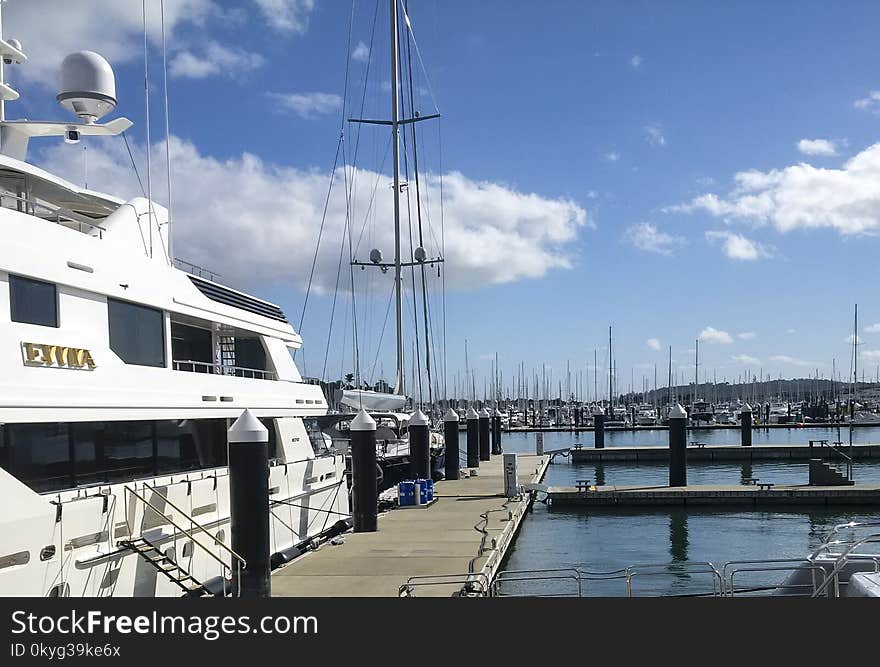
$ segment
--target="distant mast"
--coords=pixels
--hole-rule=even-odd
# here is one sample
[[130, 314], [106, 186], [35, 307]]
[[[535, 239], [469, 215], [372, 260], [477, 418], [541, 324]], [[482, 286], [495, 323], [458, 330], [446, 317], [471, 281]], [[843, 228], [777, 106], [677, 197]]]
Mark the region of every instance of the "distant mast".
[[399, 102], [398, 98], [399, 84], [398, 22], [396, 0], [390, 0], [391, 48], [391, 99], [392, 103], [391, 116], [393, 163], [393, 194], [395, 249], [394, 269], [395, 273], [396, 332], [397, 340], [397, 375], [394, 394], [404, 395], [404, 359], [402, 305], [402, 274], [400, 250], [401, 245], [400, 228], [400, 175], [399, 152]]

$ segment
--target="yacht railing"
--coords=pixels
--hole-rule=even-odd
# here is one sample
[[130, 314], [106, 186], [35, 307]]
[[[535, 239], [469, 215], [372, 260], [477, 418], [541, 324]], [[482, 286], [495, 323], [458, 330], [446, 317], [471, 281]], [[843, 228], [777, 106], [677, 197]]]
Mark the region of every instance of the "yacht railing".
[[[27, 198], [4, 191], [0, 191], [0, 207], [13, 210], [71, 228], [75, 228], [79, 232], [92, 235], [96, 235], [101, 239], [106, 229], [93, 221], [68, 209], [56, 208]], [[36, 211], [42, 211], [46, 214], [41, 214]]]
[[835, 565], [827, 575], [822, 583], [816, 588], [811, 597], [816, 598], [826, 593], [830, 585], [834, 583], [834, 597], [839, 597], [841, 585], [839, 575], [846, 565], [853, 560], [867, 561], [873, 564], [875, 573], [880, 571], [880, 556], [861, 554], [854, 554], [855, 550], [864, 545], [870, 543], [876, 543], [880, 542], [880, 533], [873, 534], [852, 542], [844, 552], [839, 555], [835, 562]]
[[[191, 526], [190, 531], [184, 528], [131, 487], [126, 485], [124, 489], [151, 510], [170, 524], [178, 531], [188, 537], [194, 546], [200, 547], [214, 560], [221, 565], [221, 575], [223, 582], [223, 592], [225, 597], [227, 593], [227, 573], [237, 587], [236, 593], [240, 596], [241, 570], [246, 567], [246, 560], [214, 535], [192, 517], [176, 505], [165, 495], [161, 496], [164, 502], [181, 515], [188, 519]], [[197, 540], [194, 534], [195, 529], [209, 537], [213, 543], [230, 556], [230, 563], [228, 564], [206, 546]], [[146, 486], [152, 490], [156, 492], [156, 489]]]
[[[819, 564], [810, 563], [801, 558], [765, 559], [729, 561], [722, 566], [722, 577], [726, 585], [725, 596], [733, 597], [740, 593], [751, 593], [777, 591], [792, 591], [792, 595], [805, 595], [807, 591], [811, 594], [816, 590], [819, 583], [825, 576], [825, 569]], [[735, 576], [739, 574], [747, 574], [754, 575], [760, 573], [794, 572], [800, 570], [810, 570], [811, 582], [807, 584], [777, 583], [736, 587]], [[817, 571], [820, 575], [817, 579]]]
[[180, 258], [174, 258], [173, 263], [175, 267], [192, 275], [209, 280], [216, 283], [216, 279], [221, 277], [223, 275]]
[[227, 375], [247, 378], [269, 380], [276, 380], [278, 376], [274, 372], [261, 369], [256, 369], [239, 366], [189, 360], [173, 360], [173, 370], [221, 375]]

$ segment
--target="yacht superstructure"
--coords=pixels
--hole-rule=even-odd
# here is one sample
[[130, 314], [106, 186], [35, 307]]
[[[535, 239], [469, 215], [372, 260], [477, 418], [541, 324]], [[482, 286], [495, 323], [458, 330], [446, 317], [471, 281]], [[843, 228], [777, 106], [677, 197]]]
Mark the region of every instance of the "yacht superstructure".
[[[229, 591], [241, 558], [230, 549], [226, 428], [248, 407], [269, 430], [272, 561], [278, 564], [349, 515], [344, 455], [311, 440], [306, 421], [326, 413], [327, 405], [319, 386], [304, 382], [289, 352], [303, 343], [278, 306], [177, 267], [168, 254], [168, 212], [146, 198], [125, 200], [79, 187], [25, 161], [28, 138], [61, 135], [70, 142], [91, 134], [116, 135], [132, 124], [123, 118], [100, 126], [94, 121], [115, 107], [112, 69], [98, 54], [82, 52], [78, 71], [82, 88], [61, 90], [59, 101], [76, 112], [82, 123], [47, 123], [0, 120], [0, 466], [0, 594], [22, 596], [160, 596]], [[19, 46], [0, 39], [3, 59], [25, 60]], [[7, 101], [18, 98], [0, 74], [0, 95]]]

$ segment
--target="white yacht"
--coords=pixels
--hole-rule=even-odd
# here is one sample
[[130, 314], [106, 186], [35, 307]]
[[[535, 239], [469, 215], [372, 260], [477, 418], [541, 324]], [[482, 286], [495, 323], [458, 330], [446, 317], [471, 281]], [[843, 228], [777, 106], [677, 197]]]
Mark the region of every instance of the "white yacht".
[[655, 426], [658, 422], [657, 410], [651, 404], [643, 404], [638, 406], [637, 406], [635, 414], [636, 420], [636, 424], [640, 426]]
[[[58, 123], [6, 119], [3, 104], [19, 98], [0, 73], [0, 313], [0, 557], [0, 594], [7, 596], [171, 596], [227, 593], [241, 558], [231, 550], [226, 430], [247, 407], [269, 430], [272, 562], [278, 565], [322, 538], [344, 529], [349, 512], [344, 455], [320, 445], [313, 448], [307, 421], [327, 412], [320, 386], [304, 382], [289, 352], [303, 343], [279, 306], [175, 267], [169, 252], [168, 210], [142, 197], [130, 200], [86, 190], [25, 161], [29, 139], [76, 142], [91, 135], [117, 135], [132, 125], [122, 117], [101, 125], [97, 121], [116, 107], [113, 70], [99, 54], [82, 52], [67, 57], [62, 65], [60, 103], [78, 118]], [[17, 41], [0, 39], [0, 54], [6, 66], [27, 60]]]
[[694, 425], [698, 425], [701, 423], [708, 425], [715, 422], [712, 406], [707, 401], [700, 399], [696, 399], [691, 405], [689, 414], [690, 422]]

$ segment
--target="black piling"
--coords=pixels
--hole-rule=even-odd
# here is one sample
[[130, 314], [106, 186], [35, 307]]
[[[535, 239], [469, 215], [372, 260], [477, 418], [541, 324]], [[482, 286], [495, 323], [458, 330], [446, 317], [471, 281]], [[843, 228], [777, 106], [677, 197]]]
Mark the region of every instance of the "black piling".
[[354, 525], [354, 532], [377, 532], [377, 514], [378, 492], [376, 454], [376, 421], [362, 409], [350, 424], [351, 444], [352, 496], [352, 514]]
[[480, 461], [489, 461], [491, 452], [490, 447], [490, 418], [487, 410], [484, 408], [479, 412], [478, 419], [479, 447], [479, 457]]
[[493, 436], [492, 441], [492, 448], [491, 453], [494, 455], [498, 455], [502, 454], [502, 444], [501, 446], [502, 435], [501, 418], [496, 409], [492, 419], [492, 432]]
[[466, 433], [467, 455], [467, 468], [476, 468], [480, 466], [479, 445], [479, 415], [471, 406], [466, 413]]
[[431, 479], [431, 473], [429, 420], [426, 415], [419, 408], [410, 418], [408, 427], [409, 435], [410, 461], [410, 474], [412, 479]]
[[458, 480], [460, 476], [459, 426], [460, 420], [458, 414], [451, 408], [449, 408], [443, 418], [444, 424], [445, 464], [445, 480]]
[[270, 580], [269, 491], [268, 446], [268, 431], [250, 410], [245, 410], [228, 430], [228, 455], [231, 549], [245, 561], [244, 567], [239, 568], [240, 563], [232, 562], [234, 589], [240, 597], [267, 598], [271, 595]]
[[490, 447], [490, 451], [491, 455], [496, 455], [496, 440], [495, 417], [495, 410], [489, 409], [489, 425]]
[[752, 445], [752, 408], [747, 402], [741, 410], [741, 445], [745, 447]]
[[669, 487], [687, 486], [686, 456], [687, 432], [686, 428], [687, 422], [687, 414], [680, 404], [675, 404], [669, 412], [669, 447], [670, 451], [669, 466]]
[[605, 417], [603, 413], [599, 411], [596, 411], [593, 416], [594, 424], [594, 447], [597, 449], [604, 449], [604, 429]]

